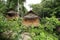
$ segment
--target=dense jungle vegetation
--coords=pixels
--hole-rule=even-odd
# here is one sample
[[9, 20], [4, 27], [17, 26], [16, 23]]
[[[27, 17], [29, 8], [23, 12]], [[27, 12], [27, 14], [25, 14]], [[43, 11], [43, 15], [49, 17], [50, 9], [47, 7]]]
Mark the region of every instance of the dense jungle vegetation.
[[[26, 12], [27, 14], [27, 9], [23, 6], [25, 1], [27, 0], [18, 0], [20, 1], [16, 0], [10, 0], [4, 1], [6, 0], [0, 0], [0, 40], [22, 40], [21, 35], [22, 32], [29, 32], [32, 39], [33, 40], [60, 40], [60, 30], [55, 29], [58, 27], [60, 27], [60, 20], [59, 22], [60, 14], [60, 0], [42, 0], [42, 2], [38, 4], [31, 4], [31, 6], [33, 9], [32, 10], [39, 15], [40, 19], [40, 24], [38, 28], [36, 28], [33, 26], [29, 27], [29, 28], [23, 25], [22, 22], [22, 17]], [[13, 20], [14, 19], [8, 20], [6, 19], [5, 14], [6, 14], [8, 9], [12, 8], [18, 12], [18, 2], [20, 6], [19, 7], [19, 16], [21, 16], [17, 19]]]

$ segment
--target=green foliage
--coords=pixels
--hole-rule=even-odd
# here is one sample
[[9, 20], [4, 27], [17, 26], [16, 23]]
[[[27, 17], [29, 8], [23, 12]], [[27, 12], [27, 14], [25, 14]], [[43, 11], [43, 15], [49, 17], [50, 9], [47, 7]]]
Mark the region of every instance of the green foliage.
[[[13, 33], [12, 34], [16, 33], [15, 34], [13, 37], [11, 35], [10, 39], [13, 40], [17, 40], [21, 39], [21, 35], [20, 37], [21, 32], [29, 32], [31, 37], [32, 37], [33, 40], [58, 40], [59, 36], [55, 34], [57, 33], [52, 30], [57, 27], [56, 26], [56, 25], [60, 25], [60, 21], [57, 21], [59, 20], [54, 17], [48, 18], [49, 17], [44, 18], [44, 21], [42, 18], [42, 20], [39, 27], [38, 28], [34, 28], [34, 26], [29, 27], [29, 28], [25, 26], [24, 26], [21, 24], [22, 20], [20, 19], [13, 21], [15, 20], [11, 20], [9, 21], [6, 19], [5, 18], [3, 15], [1, 15], [0, 20], [0, 32], [6, 32], [7, 30], [7, 32], [11, 31], [12, 29]], [[42, 23], [42, 21], [43, 21], [43, 22]], [[45, 23], [44, 24], [44, 22], [45, 22]], [[8, 30], [9, 30], [10, 31], [8, 31]], [[4, 38], [4, 37], [3, 36], [3, 38]], [[5, 36], [5, 38], [6, 38], [6, 37]]]
[[[23, 30], [23, 31], [28, 30], [25, 32], [29, 32], [31, 37], [32, 37], [33, 40], [58, 40], [58, 38], [56, 34], [50, 32], [48, 32], [52, 30], [50, 30], [48, 31], [44, 29], [45, 27], [44, 26], [40, 24], [41, 25], [37, 28], [32, 28], [32, 27], [28, 29]], [[48, 27], [50, 28], [49, 25]], [[47, 29], [48, 29], [48, 28], [47, 27]]]
[[[59, 3], [60, 1], [59, 0], [42, 0], [42, 2], [40, 4], [31, 5], [31, 7], [33, 8], [33, 11], [35, 11], [39, 15], [39, 17], [43, 17], [43, 18], [41, 18], [41, 22], [40, 23], [42, 25], [42, 27], [40, 26], [40, 28], [39, 29], [41, 29], [43, 31], [39, 32], [39, 33], [41, 33], [41, 35], [38, 35], [37, 37], [34, 36], [35, 38], [34, 40], [36, 39], [36, 40], [60, 40], [60, 38], [59, 38], [60, 36], [57, 35], [60, 35], [59, 33], [57, 33], [56, 29], [57, 25], [60, 25], [60, 21], [58, 21], [58, 18], [60, 17], [59, 15], [59, 12], [60, 12], [60, 6], [59, 5], [60, 3]], [[43, 37], [40, 39], [40, 37]], [[56, 17], [58, 17], [56, 18]], [[41, 29], [41, 28], [43, 28]], [[45, 33], [45, 32], [47, 32]], [[41, 36], [41, 35], [43, 35]], [[48, 38], [46, 39], [46, 38]], [[38, 10], [37, 10], [38, 9]], [[43, 29], [43, 30], [42, 29]], [[37, 33], [38, 33], [38, 32]], [[42, 33], [41, 33], [42, 32]], [[55, 39], [56, 38], [56, 39]]]
[[[42, 17], [52, 17], [53, 16], [60, 17], [59, 15], [60, 9], [60, 2], [59, 4], [60, 1], [56, 0], [44, 0], [39, 4], [31, 5], [32, 9], [33, 7], [33, 12], [34, 10], [37, 14], [38, 13], [39, 16]], [[38, 10], [37, 11], [37, 9], [38, 9]]]
[[5, 13], [7, 7], [6, 6], [4, 2], [2, 1], [0, 1], [0, 14]]

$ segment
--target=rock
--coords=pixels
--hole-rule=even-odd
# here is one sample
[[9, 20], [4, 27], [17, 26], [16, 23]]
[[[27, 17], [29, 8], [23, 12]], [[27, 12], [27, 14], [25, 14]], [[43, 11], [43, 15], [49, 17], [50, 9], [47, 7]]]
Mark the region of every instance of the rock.
[[25, 32], [24, 32], [21, 34], [22, 40], [32, 40], [32, 39], [29, 33]]

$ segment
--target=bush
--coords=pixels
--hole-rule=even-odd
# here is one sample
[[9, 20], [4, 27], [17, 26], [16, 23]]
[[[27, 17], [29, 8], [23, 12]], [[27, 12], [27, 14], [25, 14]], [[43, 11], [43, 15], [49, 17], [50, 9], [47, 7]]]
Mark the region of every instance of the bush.
[[19, 35], [23, 32], [29, 32], [32, 39], [33, 40], [59, 40], [59, 38], [60, 36], [56, 35], [56, 31], [55, 33], [53, 29], [57, 28], [56, 27], [56, 25], [60, 25], [60, 21], [58, 21], [58, 19], [54, 17], [50, 18], [46, 17], [47, 18], [41, 19], [41, 21], [40, 26], [36, 28], [34, 28], [34, 26], [28, 28], [25, 26], [24, 26], [21, 24], [22, 20], [20, 19], [13, 21], [15, 20], [9, 20], [9, 21], [6, 19], [5, 18], [3, 15], [1, 15], [0, 20], [0, 33], [2, 33], [1, 37], [0, 38], [2, 40], [6, 39], [7, 40], [17, 40], [21, 39], [21, 35]]

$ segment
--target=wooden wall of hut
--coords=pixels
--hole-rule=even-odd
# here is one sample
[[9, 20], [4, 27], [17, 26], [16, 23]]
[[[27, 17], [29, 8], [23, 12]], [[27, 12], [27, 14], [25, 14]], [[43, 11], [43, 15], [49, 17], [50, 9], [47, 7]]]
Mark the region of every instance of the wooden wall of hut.
[[23, 19], [23, 25], [28, 26], [32, 26], [33, 25], [34, 26], [38, 26], [39, 24], [39, 19], [37, 18], [33, 19]]

